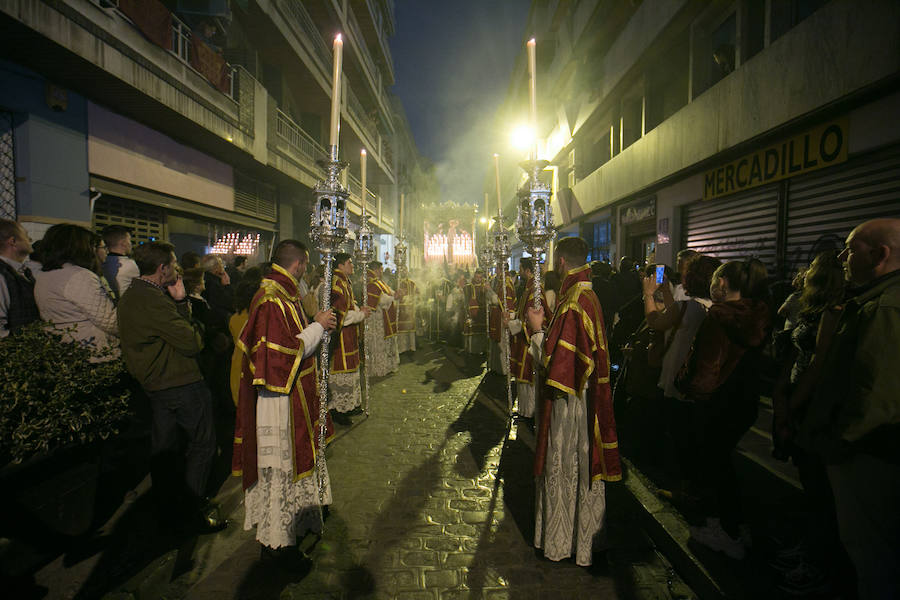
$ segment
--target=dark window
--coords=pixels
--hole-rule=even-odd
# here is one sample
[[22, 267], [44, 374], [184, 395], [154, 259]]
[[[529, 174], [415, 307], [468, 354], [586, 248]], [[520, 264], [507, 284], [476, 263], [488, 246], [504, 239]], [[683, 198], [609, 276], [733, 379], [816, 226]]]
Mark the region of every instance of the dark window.
[[688, 39], [686, 34], [677, 45], [668, 49], [660, 59], [647, 72], [648, 86], [646, 102], [646, 116], [645, 133], [651, 130], [673, 114], [686, 104], [688, 100]]
[[789, 30], [805, 19], [827, 2], [829, 0], [776, 0], [771, 3], [770, 43], [776, 40]]
[[744, 21], [745, 21], [743, 50], [741, 56], [741, 63], [747, 61], [763, 49], [765, 40], [765, 12], [766, 4], [765, 0], [748, 0], [744, 3], [746, 8]]

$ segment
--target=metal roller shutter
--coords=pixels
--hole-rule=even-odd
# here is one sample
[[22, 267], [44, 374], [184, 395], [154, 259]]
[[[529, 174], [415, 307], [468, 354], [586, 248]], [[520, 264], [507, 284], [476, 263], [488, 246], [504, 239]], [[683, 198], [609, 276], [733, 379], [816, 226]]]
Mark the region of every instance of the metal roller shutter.
[[131, 229], [132, 241], [136, 245], [150, 241], [167, 241], [165, 210], [160, 208], [118, 197], [103, 195], [96, 202], [93, 215], [93, 229], [98, 232], [108, 225], [122, 225]]
[[842, 248], [846, 237], [855, 226], [867, 220], [878, 217], [900, 217], [900, 147], [872, 155], [856, 158], [844, 165], [791, 180], [788, 194], [786, 271], [792, 273], [809, 264], [818, 252]]
[[751, 257], [760, 259], [771, 273], [775, 271], [777, 215], [777, 186], [766, 186], [718, 200], [697, 202], [683, 208], [682, 217], [683, 247], [716, 257], [723, 261], [742, 260]]

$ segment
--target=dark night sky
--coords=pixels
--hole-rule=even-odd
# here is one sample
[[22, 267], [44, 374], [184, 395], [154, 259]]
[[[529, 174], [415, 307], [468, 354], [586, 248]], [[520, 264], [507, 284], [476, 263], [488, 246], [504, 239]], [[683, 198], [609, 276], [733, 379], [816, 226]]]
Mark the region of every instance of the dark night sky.
[[525, 28], [531, 0], [395, 0], [397, 30], [391, 41], [396, 81], [393, 91], [402, 100], [420, 153], [435, 162], [442, 191], [442, 201], [482, 202], [484, 179], [487, 169], [492, 168], [492, 154], [505, 148], [508, 132], [495, 124], [495, 118], [505, 97], [516, 58], [524, 46]]

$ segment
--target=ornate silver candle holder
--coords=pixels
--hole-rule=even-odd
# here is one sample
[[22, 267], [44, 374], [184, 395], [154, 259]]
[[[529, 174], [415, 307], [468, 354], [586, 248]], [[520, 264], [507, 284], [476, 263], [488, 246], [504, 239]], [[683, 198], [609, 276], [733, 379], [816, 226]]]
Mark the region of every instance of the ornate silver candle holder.
[[550, 205], [551, 191], [549, 186], [540, 181], [539, 174], [550, 162], [543, 160], [524, 161], [520, 166], [529, 174], [529, 179], [518, 192], [518, 209], [516, 223], [517, 235], [533, 257], [535, 266], [534, 271], [535, 309], [539, 309], [541, 305], [542, 286], [540, 265], [542, 256], [547, 250], [549, 243], [555, 239], [557, 233], [553, 224], [552, 209]]
[[[330, 299], [333, 282], [333, 256], [347, 240], [348, 226], [348, 192], [340, 183], [340, 173], [348, 165], [338, 159], [338, 146], [329, 146], [329, 160], [321, 160], [317, 163], [325, 170], [325, 179], [317, 184], [314, 190], [314, 200], [313, 209], [310, 219], [310, 237], [321, 254], [324, 267], [324, 291], [319, 300], [321, 310], [327, 311], [331, 308]], [[320, 507], [324, 502], [324, 494], [326, 477], [325, 446], [329, 373], [330, 369], [329, 352], [330, 334], [326, 330], [320, 345], [320, 360], [321, 376], [319, 384], [320, 400], [317, 460], [319, 480], [319, 495]]]
[[[369, 221], [370, 217], [367, 212], [366, 200], [364, 196], [362, 203], [361, 225], [357, 233], [354, 246], [356, 263], [360, 266], [362, 273], [362, 306], [368, 306], [368, 264], [375, 258], [374, 233]], [[369, 382], [366, 370], [370, 360], [370, 348], [365, 342], [365, 336], [367, 325], [367, 319], [362, 322], [362, 333], [364, 349], [364, 361], [362, 371], [364, 386], [364, 409], [366, 416], [369, 416]]]

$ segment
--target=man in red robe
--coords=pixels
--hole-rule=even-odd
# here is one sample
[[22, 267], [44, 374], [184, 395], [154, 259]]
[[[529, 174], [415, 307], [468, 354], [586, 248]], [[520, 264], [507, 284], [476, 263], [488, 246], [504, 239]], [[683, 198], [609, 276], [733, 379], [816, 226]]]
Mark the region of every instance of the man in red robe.
[[398, 308], [397, 334], [398, 354], [416, 350], [416, 309], [415, 304], [418, 292], [417, 284], [408, 277], [408, 269], [404, 266], [400, 266], [398, 272], [397, 296]]
[[373, 312], [370, 306], [361, 307], [356, 305], [350, 280], [354, 268], [352, 257], [346, 253], [338, 253], [333, 257], [334, 273], [330, 302], [337, 320], [337, 334], [332, 336], [331, 353], [331, 368], [329, 380], [329, 407], [333, 418], [338, 424], [347, 425], [351, 424], [350, 415], [360, 413], [361, 393], [359, 339], [359, 325]]
[[[265, 277], [252, 301], [247, 322], [238, 341], [243, 357], [241, 380], [236, 418], [233, 474], [242, 476], [245, 495], [245, 530], [257, 527], [256, 538], [263, 546], [263, 556], [299, 558], [299, 554], [289, 550], [307, 530], [317, 528], [320, 521], [319, 484], [325, 487], [324, 504], [331, 504], [331, 492], [327, 477], [320, 483], [318, 469], [319, 396], [315, 352], [325, 330], [333, 330], [337, 322], [332, 311], [317, 312], [312, 323], [307, 322], [300, 304], [298, 280], [306, 270], [309, 257], [306, 247], [299, 240], [282, 240], [275, 248], [271, 273]], [[327, 419], [327, 436], [331, 435], [333, 424]]]
[[399, 357], [396, 336], [397, 314], [397, 304], [394, 291], [383, 281], [383, 266], [381, 262], [375, 261], [369, 263], [368, 267], [367, 304], [376, 313], [370, 321], [371, 326], [366, 327], [365, 342], [369, 348], [368, 357], [372, 364], [366, 364], [366, 375], [374, 377], [385, 376], [397, 370], [399, 366]]
[[556, 561], [571, 556], [574, 549], [576, 565], [591, 566], [595, 538], [602, 538], [606, 511], [605, 481], [618, 481], [622, 478], [610, 388], [608, 354], [601, 306], [591, 287], [590, 269], [586, 262], [588, 247], [583, 238], [571, 237], [560, 241], [555, 248], [555, 269], [565, 274], [556, 308], [546, 332], [541, 331], [544, 321], [544, 310], [528, 309], [528, 323], [536, 331], [531, 337], [531, 352], [543, 367], [541, 394], [538, 410], [538, 430], [535, 457], [536, 497], [535, 547], [543, 549], [546, 558]]
[[[527, 318], [527, 308], [534, 306], [534, 263], [532, 258], [525, 257], [520, 260], [520, 272], [526, 280], [523, 295], [518, 300], [515, 318], [509, 321], [508, 327], [512, 335], [511, 346], [511, 360], [513, 372], [517, 385], [517, 391], [518, 415], [526, 420], [534, 418], [536, 401], [533, 360], [529, 351], [529, 339], [535, 331], [530, 328]], [[543, 289], [541, 295], [541, 304], [546, 315], [549, 311]]]
[[464, 294], [467, 317], [463, 331], [465, 351], [470, 354], [480, 355], [486, 353], [488, 349], [487, 326], [487, 318], [486, 314], [487, 304], [487, 287], [484, 280], [484, 273], [483, 269], [476, 269], [472, 281], [465, 288]]
[[490, 304], [488, 333], [490, 341], [490, 351], [488, 365], [492, 372], [501, 375], [509, 375], [510, 370], [509, 357], [509, 348], [506, 347], [507, 341], [503, 326], [503, 312], [509, 313], [516, 310], [515, 288], [512, 280], [504, 269], [503, 275], [495, 278], [490, 294]]

